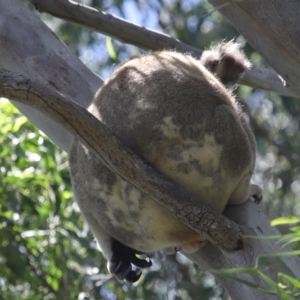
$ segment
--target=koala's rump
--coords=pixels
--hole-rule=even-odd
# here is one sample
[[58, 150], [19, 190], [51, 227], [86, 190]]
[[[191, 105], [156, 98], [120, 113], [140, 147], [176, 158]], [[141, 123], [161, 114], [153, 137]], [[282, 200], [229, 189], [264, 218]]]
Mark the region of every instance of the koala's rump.
[[119, 139], [161, 172], [194, 195], [221, 213], [242, 179], [245, 183], [245, 198], [247, 193], [247, 183], [250, 179], [254, 164], [254, 138], [241, 116], [235, 100], [219, 81], [198, 62], [191, 57], [172, 52], [159, 52], [152, 55], [139, 57], [126, 63], [104, 84], [90, 109], [91, 112], [98, 115], [103, 123], [110, 128]]
[[[197, 61], [190, 57], [171, 52], [163, 52], [149, 56], [140, 57], [126, 63], [103, 85], [89, 110], [107, 126], [126, 145], [131, 148], [151, 165], [195, 196], [208, 204], [221, 213], [228, 202], [238, 203], [236, 196], [242, 203], [248, 195], [248, 187], [254, 164], [254, 140], [251, 132], [242, 118], [234, 99], [221, 83]], [[144, 195], [106, 168], [101, 161], [90, 153], [91, 161], [85, 161], [86, 172], [82, 170], [85, 181], [78, 189], [84, 190], [88, 197], [82, 198], [81, 209], [85, 209], [97, 216], [101, 225], [112, 236], [127, 245], [141, 251], [150, 251], [171, 246], [201, 238], [189, 228], [178, 221], [148, 196]], [[86, 160], [86, 154], [81, 158]], [[94, 188], [88, 188], [92, 183]]]

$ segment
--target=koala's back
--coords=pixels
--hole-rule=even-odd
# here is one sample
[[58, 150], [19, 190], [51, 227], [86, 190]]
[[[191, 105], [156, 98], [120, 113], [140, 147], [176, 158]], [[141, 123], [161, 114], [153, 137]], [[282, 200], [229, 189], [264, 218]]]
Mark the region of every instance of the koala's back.
[[159, 52], [152, 55], [142, 56], [127, 62], [119, 69], [101, 89], [90, 109], [93, 114], [97, 114], [100, 118], [114, 133], [125, 144], [162, 172], [205, 202], [212, 203], [213, 208], [221, 212], [242, 176], [251, 174], [254, 163], [254, 142], [252, 134], [241, 117], [234, 99], [222, 84], [196, 60], [191, 57], [174, 52]]
[[[224, 86], [196, 60], [189, 56], [173, 52], [164, 51], [135, 58], [124, 63], [101, 88], [88, 110], [100, 120], [126, 145], [132, 149], [154, 167], [198, 198], [207, 203], [221, 213], [227, 204], [243, 202], [248, 196], [249, 181], [253, 171], [255, 155], [255, 142], [251, 132], [240, 114], [234, 99]], [[101, 219], [106, 220], [104, 227], [113, 237], [138, 250], [145, 251], [147, 242], [141, 237], [149, 235], [149, 240], [161, 226], [178, 240], [189, 233], [194, 239], [195, 233], [175, 219], [149, 198], [143, 195], [116, 176], [94, 155], [90, 153], [91, 159], [84, 162], [82, 173], [86, 182], [86, 192], [90, 193], [90, 198], [100, 197], [102, 205]], [[98, 194], [94, 194], [88, 187], [97, 178], [99, 183]], [[120, 218], [126, 223], [127, 233], [119, 227], [117, 214], [126, 218]], [[87, 150], [80, 149], [79, 160], [86, 159]], [[129, 238], [131, 230], [140, 240], [134, 243]], [[161, 236], [168, 246], [172, 244], [165, 236]], [[150, 250], [159, 249], [161, 245], [157, 245]], [[78, 176], [78, 181], [83, 182], [83, 177]], [[138, 222], [138, 228], [134, 228], [134, 222]], [[129, 214], [133, 220], [127, 220]], [[93, 199], [94, 207], [98, 205]]]

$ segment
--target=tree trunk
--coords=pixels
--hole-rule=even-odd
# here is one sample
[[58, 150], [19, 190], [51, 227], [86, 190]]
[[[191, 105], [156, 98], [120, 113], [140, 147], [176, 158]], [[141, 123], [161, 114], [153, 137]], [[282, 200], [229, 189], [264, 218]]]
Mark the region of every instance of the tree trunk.
[[300, 0], [294, 0], [285, 1], [279, 0], [262, 0], [240, 1], [216, 0], [208, 0], [212, 5], [221, 12], [246, 39], [249, 43], [281, 76], [286, 83], [287, 88], [297, 94], [299, 94], [300, 90], [299, 80], [300, 76], [300, 41], [299, 37], [300, 25], [299, 21], [300, 9]]

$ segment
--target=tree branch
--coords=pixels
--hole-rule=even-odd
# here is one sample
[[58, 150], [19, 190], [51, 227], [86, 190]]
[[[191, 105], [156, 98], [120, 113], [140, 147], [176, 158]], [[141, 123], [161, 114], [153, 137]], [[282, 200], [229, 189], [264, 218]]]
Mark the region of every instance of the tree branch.
[[65, 127], [85, 145], [90, 149], [92, 149], [105, 161], [112, 171], [121, 176], [125, 180], [157, 202], [178, 219], [200, 234], [205, 236], [213, 244], [224, 250], [238, 250], [243, 248], [243, 242], [241, 236], [242, 232], [239, 226], [224, 216], [216, 212], [201, 201], [195, 198], [172, 182], [167, 179], [130, 150], [122, 145], [105, 126], [86, 110], [77, 104], [61, 94], [54, 89], [31, 80], [23, 76], [4, 70], [0, 70], [0, 95], [4, 97], [16, 99], [21, 102], [34, 108], [46, 115]]
[[[175, 49], [181, 52], [189, 52], [198, 58], [202, 55], [202, 51], [196, 48], [183, 43], [165, 34], [142, 27], [115, 16], [108, 14], [70, 0], [28, 0], [41, 12], [46, 12], [56, 17], [82, 25], [91, 29], [112, 37], [124, 43], [128, 43], [147, 50]], [[273, 91], [279, 94], [289, 96], [300, 97], [300, 93], [291, 91], [286, 87], [284, 82], [278, 74], [272, 70], [256, 67], [252, 67], [245, 75], [240, 83], [253, 87]]]
[[[5, 69], [24, 74], [29, 78], [37, 80], [43, 84], [51, 86], [71, 98], [82, 106], [87, 107], [101, 85], [103, 81], [97, 75], [87, 68], [69, 48], [59, 40], [39, 18], [25, 7], [21, 0], [0, 0], [0, 69]], [[10, 99], [17, 108], [25, 115], [56, 144], [67, 152], [73, 137], [61, 126], [37, 111], [21, 103], [13, 101], [15, 99]]]
[[[296, 278], [300, 278], [300, 261], [298, 256], [282, 256], [278, 261], [270, 256], [278, 252], [291, 251], [289, 246], [283, 246], [276, 240], [267, 240], [262, 237], [277, 235], [281, 235], [276, 227], [271, 227], [269, 219], [263, 212], [261, 207], [249, 200], [241, 205], [237, 205], [227, 206], [224, 212], [225, 215], [239, 224], [243, 224], [243, 231], [246, 236], [244, 239], [245, 251], [239, 251], [233, 254], [229, 253], [222, 253], [215, 247], [209, 244], [201, 248], [197, 253], [184, 255], [206, 270], [212, 272], [221, 285], [226, 289], [232, 300], [251, 300], [255, 299], [262, 300], [278, 300], [283, 299], [278, 295], [269, 295], [249, 286], [247, 286], [238, 281], [233, 280], [225, 276], [221, 276], [213, 273], [213, 269], [247, 268], [257, 266], [257, 257], [262, 256], [271, 255], [266, 258], [271, 265], [267, 267], [260, 266], [259, 269], [274, 281], [278, 283], [278, 273], [282, 273]], [[263, 277], [246, 273], [237, 273], [236, 276], [241, 280], [245, 280], [269, 290], [272, 289], [268, 283]]]

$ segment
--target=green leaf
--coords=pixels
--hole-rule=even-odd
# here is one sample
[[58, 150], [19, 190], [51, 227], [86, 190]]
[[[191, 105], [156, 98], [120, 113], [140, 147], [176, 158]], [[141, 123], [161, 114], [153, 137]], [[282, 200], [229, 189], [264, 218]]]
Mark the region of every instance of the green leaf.
[[300, 289], [300, 280], [298, 280], [292, 277], [282, 273], [278, 273], [278, 277], [280, 281], [285, 282], [292, 284], [295, 288]]
[[111, 58], [112, 59], [115, 61], [117, 60], [117, 54], [114, 49], [112, 41], [112, 38], [108, 36], [106, 39], [106, 45], [109, 55]]
[[300, 255], [300, 250], [298, 250], [294, 251], [281, 252], [275, 253], [269, 255], [273, 257], [288, 256], [293, 256]]
[[298, 223], [300, 220], [298, 217], [294, 216], [290, 216], [288, 217], [284, 217], [278, 218], [274, 220], [271, 221], [271, 226], [275, 226], [285, 224], [291, 224]]
[[21, 116], [17, 118], [16, 118], [14, 123], [13, 126], [12, 130], [13, 132], [17, 132], [19, 131], [21, 126], [25, 124], [28, 120], [25, 116]]
[[[273, 291], [266, 289], [259, 285], [250, 281], [243, 279], [239, 278], [239, 277], [227, 274], [226, 277], [227, 278], [229, 278], [233, 280], [241, 283], [256, 289], [264, 293], [272, 295], [275, 295], [278, 294], [274, 291]], [[215, 273], [215, 270], [212, 272]], [[258, 275], [258, 272], [255, 273]]]
[[256, 264], [258, 268], [261, 267], [268, 267], [272, 264], [271, 263], [268, 257], [266, 256], [260, 256], [257, 258], [257, 262]]
[[257, 269], [255, 268], [233, 268], [231, 269], [226, 269], [214, 270], [216, 269], [211, 270], [212, 273], [224, 276], [225, 275], [240, 273], [248, 274], [253, 275], [257, 275], [258, 273]]
[[259, 276], [263, 278], [266, 282], [267, 283], [274, 289], [272, 290], [277, 290], [278, 286], [276, 282], [275, 282], [268, 276], [262, 272], [260, 271], [258, 271]]

